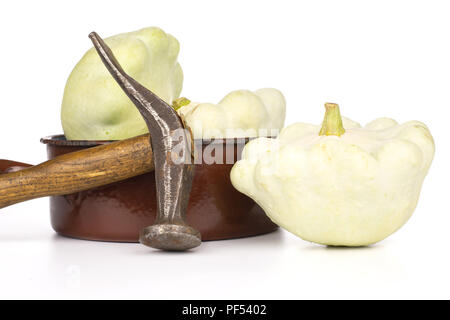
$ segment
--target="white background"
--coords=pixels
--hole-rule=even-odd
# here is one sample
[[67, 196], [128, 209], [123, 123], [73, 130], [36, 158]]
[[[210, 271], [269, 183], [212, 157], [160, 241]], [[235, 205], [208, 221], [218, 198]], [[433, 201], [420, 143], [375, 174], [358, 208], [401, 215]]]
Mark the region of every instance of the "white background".
[[0, 210], [0, 298], [255, 298], [449, 298], [450, 276], [449, 148], [450, 86], [450, 5], [446, 1], [134, 1], [6, 1], [0, 6], [0, 157], [36, 164], [45, 160], [45, 147], [38, 142], [40, 137], [61, 132], [60, 107], [65, 82], [72, 68], [91, 45], [87, 35], [94, 30], [104, 37], [155, 25], [174, 35], [182, 43], [179, 59], [185, 74], [183, 95], [198, 101], [218, 102], [227, 92], [236, 89], [279, 88], [285, 95], [288, 103], [287, 124], [298, 121], [320, 123], [323, 116], [323, 102], [339, 102], [343, 114], [363, 124], [383, 115], [400, 121], [419, 120], [428, 125], [435, 139], [436, 155], [423, 187], [418, 206], [410, 221], [399, 231], [387, 239], [369, 248], [349, 249], [332, 249], [305, 242], [283, 231], [253, 238], [205, 243], [193, 252], [185, 253], [158, 252], [137, 244], [102, 243], [68, 239], [55, 235], [49, 224], [48, 199], [38, 199]]

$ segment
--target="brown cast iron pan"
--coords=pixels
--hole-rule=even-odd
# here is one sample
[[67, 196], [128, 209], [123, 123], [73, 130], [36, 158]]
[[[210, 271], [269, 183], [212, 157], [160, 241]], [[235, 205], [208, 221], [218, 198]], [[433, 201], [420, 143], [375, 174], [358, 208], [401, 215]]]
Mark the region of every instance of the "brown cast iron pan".
[[[156, 214], [156, 188], [154, 171], [145, 174], [107, 185], [72, 194], [50, 197], [50, 207], [51, 223], [54, 230], [61, 235], [82, 239], [127, 242], [138, 242], [140, 230], [154, 222]], [[277, 228], [254, 201], [236, 190], [231, 184], [229, 176], [233, 164], [226, 164], [227, 159], [237, 160], [247, 139], [227, 139], [227, 140], [195, 142], [199, 151], [214, 147], [211, 143], [216, 144], [217, 148], [212, 152], [223, 150], [222, 154], [217, 154], [216, 158], [223, 159], [222, 163], [206, 164], [195, 164], [195, 174], [188, 207], [187, 222], [201, 233], [203, 240], [213, 240], [237, 238], [257, 235], [275, 231]], [[48, 159], [52, 159], [60, 155], [104, 144], [110, 143], [110, 141], [90, 141], [66, 140], [62, 134], [41, 139], [42, 143], [46, 144]], [[0, 160], [0, 172], [6, 173], [32, 166], [27, 164], [12, 161]]]

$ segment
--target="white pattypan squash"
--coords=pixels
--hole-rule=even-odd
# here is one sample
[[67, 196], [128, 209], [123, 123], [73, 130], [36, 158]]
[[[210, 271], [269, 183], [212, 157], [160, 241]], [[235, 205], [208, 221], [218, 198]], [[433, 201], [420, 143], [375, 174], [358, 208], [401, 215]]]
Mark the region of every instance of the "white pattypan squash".
[[193, 132], [194, 138], [198, 139], [227, 138], [236, 138], [277, 135], [279, 131], [284, 125], [286, 110], [286, 103], [283, 94], [278, 90], [271, 88], [264, 88], [253, 92], [248, 90], [238, 90], [228, 93], [218, 104], [206, 103], [198, 103], [192, 102], [177, 109], [178, 112], [182, 117], [186, 124]]
[[[66, 138], [70, 140], [119, 140], [139, 135], [148, 132], [147, 126], [139, 112], [113, 78], [105, 67], [95, 49], [91, 48], [77, 64], [70, 75], [65, 88], [61, 112], [62, 124]], [[177, 60], [179, 49], [179, 43], [174, 37], [155, 27], [150, 27], [138, 31], [116, 35], [105, 40], [125, 71], [134, 79], [152, 91], [169, 104], [178, 97], [182, 89], [183, 75], [181, 67]]]
[[234, 165], [231, 174], [231, 180], [236, 189], [254, 199], [274, 222], [294, 234], [306, 240], [320, 244], [338, 246], [360, 246], [369, 245], [382, 240], [400, 228], [411, 216], [416, 206], [423, 181], [431, 164], [434, 154], [434, 142], [429, 130], [423, 123], [416, 121], [399, 124], [391, 119], [383, 118], [372, 121], [364, 127], [348, 119], [341, 120], [338, 106], [334, 104], [326, 104], [327, 111], [322, 127], [298, 122], [283, 129], [277, 139], [259, 138], [250, 142], [245, 146], [241, 160]]

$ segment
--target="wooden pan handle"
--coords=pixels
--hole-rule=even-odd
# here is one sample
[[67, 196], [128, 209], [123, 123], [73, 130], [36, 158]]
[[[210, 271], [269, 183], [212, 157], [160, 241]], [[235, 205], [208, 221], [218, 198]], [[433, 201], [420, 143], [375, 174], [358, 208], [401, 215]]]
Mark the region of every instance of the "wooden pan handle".
[[112, 143], [65, 154], [35, 166], [14, 172], [0, 174], [0, 208], [31, 199], [47, 196], [69, 194], [112, 183], [132, 177], [154, 170], [153, 156], [148, 134]]

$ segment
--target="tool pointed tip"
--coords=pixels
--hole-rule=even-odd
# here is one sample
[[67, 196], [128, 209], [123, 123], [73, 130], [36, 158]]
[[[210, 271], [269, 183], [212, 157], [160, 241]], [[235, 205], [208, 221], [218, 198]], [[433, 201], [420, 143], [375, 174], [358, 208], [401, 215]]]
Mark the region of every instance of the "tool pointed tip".
[[98, 35], [95, 31], [91, 31], [93, 32], [89, 33], [89, 35], [88, 35], [90, 39], [97, 38], [98, 36]]

